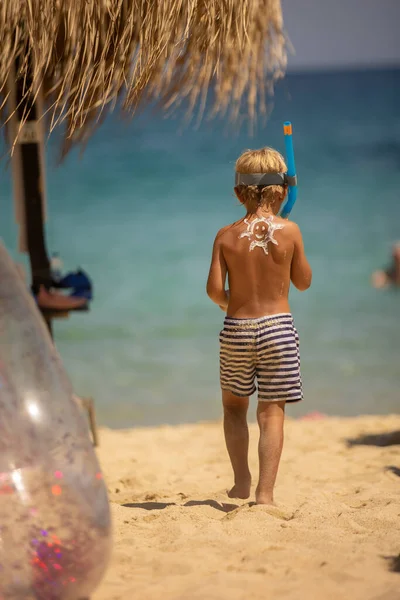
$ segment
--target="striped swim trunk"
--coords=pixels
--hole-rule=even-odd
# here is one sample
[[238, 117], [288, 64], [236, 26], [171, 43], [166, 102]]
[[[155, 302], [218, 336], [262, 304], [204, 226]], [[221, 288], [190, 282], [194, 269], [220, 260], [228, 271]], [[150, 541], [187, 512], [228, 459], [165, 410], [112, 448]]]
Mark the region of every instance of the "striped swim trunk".
[[251, 395], [257, 390], [255, 383], [257, 379], [258, 397], [259, 401], [277, 401], [296, 402], [302, 400], [302, 383], [300, 370], [299, 337], [290, 313], [284, 313], [253, 319], [240, 319], [225, 317], [224, 327], [220, 334], [220, 380], [222, 389], [231, 391], [235, 395], [245, 397]]

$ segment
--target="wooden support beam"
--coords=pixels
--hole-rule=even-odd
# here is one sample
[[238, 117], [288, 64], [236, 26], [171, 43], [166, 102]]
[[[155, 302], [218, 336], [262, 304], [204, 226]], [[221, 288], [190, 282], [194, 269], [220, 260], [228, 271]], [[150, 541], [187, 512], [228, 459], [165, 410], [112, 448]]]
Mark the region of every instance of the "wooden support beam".
[[[27, 93], [32, 81], [29, 75], [25, 78], [18, 78], [19, 58], [15, 63], [14, 81], [10, 81], [11, 92], [11, 111], [17, 109], [12, 121], [12, 133], [19, 132], [16, 148], [13, 155], [13, 167], [14, 187], [22, 195], [22, 211], [23, 227], [20, 236], [25, 236], [24, 243], [28, 252], [32, 277], [32, 288], [34, 293], [38, 293], [40, 285], [50, 286], [52, 280], [51, 275], [50, 262], [46, 246], [44, 224], [44, 200], [45, 188], [44, 165], [44, 147], [43, 124], [39, 122], [41, 107], [37, 97], [32, 93]], [[43, 315], [51, 333], [52, 333], [51, 318]]]

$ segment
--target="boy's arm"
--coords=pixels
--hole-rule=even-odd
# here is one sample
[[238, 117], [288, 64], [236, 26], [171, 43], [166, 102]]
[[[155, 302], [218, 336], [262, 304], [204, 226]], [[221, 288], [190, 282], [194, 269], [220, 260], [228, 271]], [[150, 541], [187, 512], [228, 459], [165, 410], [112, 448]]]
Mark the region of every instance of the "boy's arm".
[[299, 227], [293, 222], [294, 238], [294, 248], [291, 266], [291, 281], [298, 290], [303, 291], [307, 290], [310, 287], [312, 278], [312, 271], [305, 254], [304, 246], [302, 236]]
[[228, 305], [229, 295], [227, 291], [225, 291], [225, 284], [227, 272], [227, 266], [223, 254], [221, 242], [221, 237], [220, 233], [216, 237], [214, 243], [211, 264], [206, 289], [208, 295], [212, 301], [219, 305], [222, 310], [226, 310]]

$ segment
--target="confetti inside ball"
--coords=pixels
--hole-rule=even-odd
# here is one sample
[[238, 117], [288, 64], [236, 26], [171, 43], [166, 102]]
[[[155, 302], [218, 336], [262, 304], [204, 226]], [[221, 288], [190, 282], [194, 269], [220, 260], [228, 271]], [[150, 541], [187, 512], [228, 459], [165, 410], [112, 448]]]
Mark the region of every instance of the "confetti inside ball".
[[100, 581], [108, 563], [111, 547], [111, 525], [107, 492], [89, 436], [85, 418], [73, 400], [71, 386], [46, 328], [33, 300], [25, 288], [4, 246], [0, 244], [0, 600], [75, 600], [89, 597]]

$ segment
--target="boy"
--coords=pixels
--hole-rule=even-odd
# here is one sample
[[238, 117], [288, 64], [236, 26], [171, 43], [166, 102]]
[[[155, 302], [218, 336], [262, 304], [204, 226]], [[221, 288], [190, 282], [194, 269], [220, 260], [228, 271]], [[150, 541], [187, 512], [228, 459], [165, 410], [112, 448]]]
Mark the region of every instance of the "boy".
[[[248, 450], [249, 438], [247, 420], [249, 397], [256, 390], [255, 379], [258, 384], [258, 399], [257, 418], [260, 430], [259, 449], [259, 478], [255, 500], [259, 504], [272, 504], [274, 487], [283, 445], [284, 403], [300, 401], [302, 397], [298, 335], [290, 311], [288, 300], [290, 281], [301, 291], [310, 288], [312, 272], [305, 255], [301, 233], [297, 225], [277, 216], [287, 193], [286, 165], [282, 156], [271, 148], [244, 152], [236, 162], [236, 195], [246, 211], [245, 217], [219, 231], [215, 239], [207, 287], [208, 296], [227, 313], [220, 336], [220, 375], [224, 413], [224, 429], [226, 444], [234, 474], [234, 485], [228, 494], [232, 498], [248, 498], [250, 494], [251, 476], [248, 465]], [[230, 290], [225, 290], [226, 275]]]

